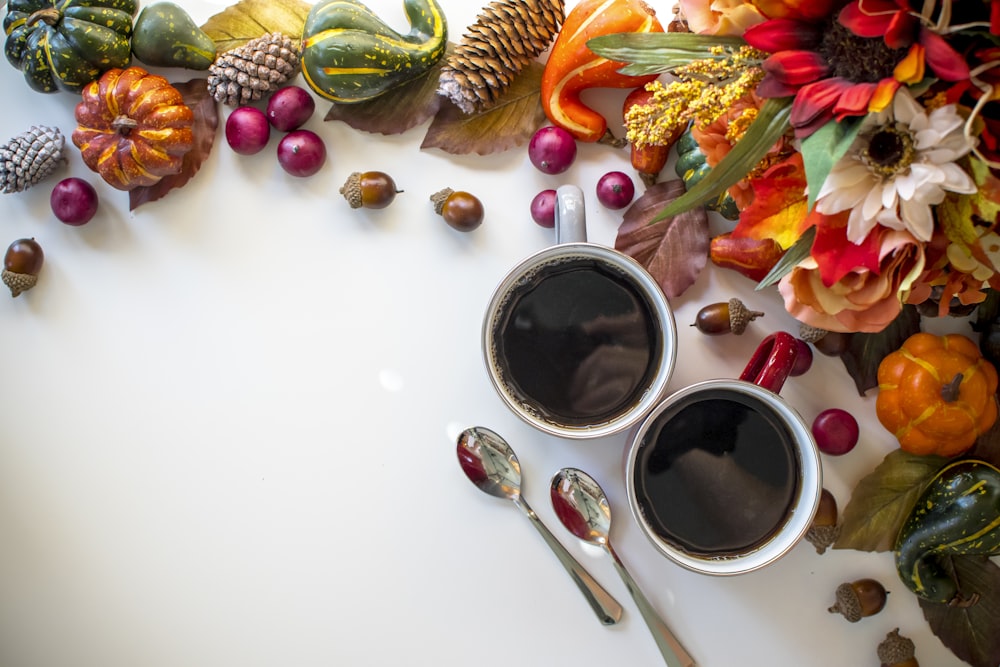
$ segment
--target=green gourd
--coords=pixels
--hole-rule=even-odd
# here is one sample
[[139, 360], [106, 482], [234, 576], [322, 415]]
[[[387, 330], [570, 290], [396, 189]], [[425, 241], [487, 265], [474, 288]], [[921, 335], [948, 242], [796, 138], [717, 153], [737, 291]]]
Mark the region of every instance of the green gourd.
[[960, 592], [956, 583], [944, 570], [940, 558], [947, 556], [976, 555], [994, 555], [1000, 553], [1000, 470], [984, 461], [969, 459], [950, 463], [940, 470], [923, 491], [897, 537], [895, 548], [895, 562], [899, 576], [909, 589], [922, 598], [935, 602], [960, 605], [975, 602], [975, 592]]
[[135, 0], [8, 0], [8, 11], [3, 23], [6, 38], [5, 55], [12, 65], [23, 72], [28, 85], [33, 89], [42, 92], [67, 91], [77, 93], [107, 70], [126, 67], [131, 61], [130, 41], [137, 5]]
[[[706, 158], [689, 129], [682, 133], [676, 144], [677, 158], [675, 165], [675, 172], [682, 180], [688, 190], [692, 187], [711, 171], [711, 167], [707, 164]], [[708, 210], [717, 212], [729, 220], [735, 220], [739, 218], [739, 210], [734, 199], [727, 193], [723, 193], [714, 201], [707, 202], [704, 207]]]
[[337, 103], [356, 103], [374, 98], [425, 73], [444, 55], [447, 44], [447, 22], [440, 6], [435, 0], [404, 0], [404, 9], [412, 28], [406, 35], [396, 32], [366, 6], [355, 0], [320, 0], [310, 11], [304, 26], [301, 64], [304, 80], [318, 94]]
[[207, 70], [215, 60], [217, 50], [214, 41], [198, 27], [185, 10], [173, 2], [162, 1], [144, 7], [135, 20], [132, 42], [132, 50], [137, 59], [148, 65], [166, 67], [178, 67], [196, 70]]

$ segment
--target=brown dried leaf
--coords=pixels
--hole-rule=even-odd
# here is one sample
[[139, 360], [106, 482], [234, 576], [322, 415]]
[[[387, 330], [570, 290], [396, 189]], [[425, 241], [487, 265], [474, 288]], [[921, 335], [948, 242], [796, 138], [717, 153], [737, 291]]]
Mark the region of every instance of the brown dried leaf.
[[840, 534], [833, 547], [837, 549], [850, 549], [879, 552], [892, 550], [897, 536], [924, 487], [948, 460], [942, 457], [913, 455], [901, 450], [894, 450], [888, 454], [880, 464], [857, 484], [843, 513]]
[[442, 98], [437, 93], [439, 74], [446, 58], [442, 58], [431, 69], [403, 85], [390, 90], [370, 100], [352, 104], [333, 104], [325, 116], [324, 121], [343, 121], [355, 130], [386, 135], [400, 134], [423, 123], [437, 114], [441, 106]]
[[707, 263], [710, 243], [710, 234], [707, 215], [703, 207], [698, 207], [650, 224], [662, 211], [665, 206], [683, 194], [685, 190], [683, 181], [676, 179], [655, 184], [647, 189], [626, 211], [615, 242], [616, 249], [630, 256], [646, 267], [669, 298], [677, 297], [693, 284]]
[[945, 570], [957, 583], [963, 596], [979, 595], [978, 602], [968, 607], [954, 606], [920, 600], [920, 605], [933, 633], [959, 658], [974, 667], [996, 667], [1000, 662], [1000, 633], [996, 632], [1000, 624], [1000, 567], [985, 557], [962, 556], [941, 559]]
[[920, 314], [913, 305], [905, 305], [899, 316], [881, 332], [871, 334], [863, 333], [852, 334], [847, 350], [841, 356], [841, 360], [854, 381], [859, 394], [864, 396], [865, 392], [878, 386], [877, 373], [881, 361], [889, 354], [899, 349], [909, 336], [920, 331]]
[[194, 146], [183, 158], [181, 171], [177, 174], [165, 177], [152, 186], [135, 188], [129, 192], [130, 210], [135, 210], [138, 206], [161, 198], [171, 191], [184, 185], [199, 171], [202, 164], [210, 155], [218, 129], [219, 119], [217, 103], [208, 92], [207, 79], [194, 79], [184, 83], [173, 84], [182, 94], [185, 104], [191, 108], [194, 113], [193, 133], [194, 137]]
[[519, 73], [496, 106], [484, 111], [465, 115], [452, 103], [442, 100], [440, 109], [435, 116], [421, 144], [421, 148], [438, 148], [448, 153], [459, 155], [473, 153], [484, 155], [500, 152], [526, 144], [534, 133], [545, 121], [545, 115], [540, 103], [540, 88], [543, 65], [534, 61]]
[[201, 28], [215, 43], [219, 54], [240, 46], [251, 40], [272, 32], [279, 32], [294, 39], [301, 36], [306, 19], [312, 6], [302, 0], [240, 0], [239, 2], [210, 17]]

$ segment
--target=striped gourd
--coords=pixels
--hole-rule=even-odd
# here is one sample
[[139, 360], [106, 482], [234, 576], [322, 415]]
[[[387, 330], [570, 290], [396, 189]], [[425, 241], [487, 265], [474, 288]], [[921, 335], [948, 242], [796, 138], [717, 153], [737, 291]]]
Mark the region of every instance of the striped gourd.
[[404, 0], [404, 9], [412, 28], [406, 35], [395, 31], [363, 4], [353, 0], [321, 0], [308, 14], [303, 31], [302, 71], [307, 84], [318, 94], [337, 103], [354, 103], [371, 99], [424, 73], [444, 55], [447, 44], [447, 23], [442, 10], [435, 0]]

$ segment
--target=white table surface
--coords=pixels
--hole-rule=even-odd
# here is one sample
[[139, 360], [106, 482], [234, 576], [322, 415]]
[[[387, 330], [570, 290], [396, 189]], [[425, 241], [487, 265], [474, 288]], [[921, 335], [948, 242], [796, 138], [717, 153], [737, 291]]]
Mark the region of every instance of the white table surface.
[[[645, 592], [702, 667], [830, 667], [876, 665], [875, 647], [893, 627], [914, 639], [921, 665], [944, 667], [961, 664], [930, 632], [914, 597], [897, 580], [890, 555], [831, 550], [820, 557], [807, 542], [764, 571], [729, 579], [689, 573], [658, 555], [640, 533], [627, 508], [621, 466], [626, 436], [576, 443], [536, 433], [506, 410], [486, 379], [479, 348], [481, 314], [495, 284], [520, 258], [553, 242], [553, 233], [532, 223], [527, 204], [542, 189], [575, 182], [586, 192], [591, 240], [612, 245], [622, 215], [599, 206], [593, 187], [606, 170], [630, 170], [626, 151], [584, 144], [568, 173], [549, 177], [532, 168], [524, 148], [486, 158], [419, 149], [426, 125], [396, 136], [367, 135], [323, 118], [329, 104], [322, 100], [307, 126], [326, 139], [330, 159], [316, 177], [292, 179], [275, 162], [276, 132], [265, 152], [248, 158], [231, 152], [220, 131], [212, 154], [192, 183], [130, 213], [127, 198], [89, 171], [68, 141], [68, 163], [54, 178], [23, 193], [0, 195], [0, 246], [27, 235], [39, 240], [47, 257], [37, 288], [15, 299], [0, 295], [3, 402], [0, 435], [0, 663], [6, 667], [212, 667], [458, 665], [659, 665], [663, 660], [605, 554], [578, 542], [557, 523], [547, 497], [550, 476], [562, 466], [578, 466], [594, 475], [610, 495], [616, 548]], [[773, 290], [758, 292], [740, 275], [710, 267], [674, 305], [681, 346], [671, 390], [703, 379], [736, 376], [760, 339], [773, 330], [798, 331]], [[626, 607], [617, 627], [602, 628], [549, 549], [513, 505], [478, 492], [464, 477], [455, 458], [455, 435], [467, 425], [486, 425], [509, 439], [522, 463], [525, 497], [558, 537]], [[809, 374], [789, 380], [782, 394], [809, 421], [825, 407], [848, 408], [862, 421], [861, 445], [845, 457], [824, 457], [825, 485], [844, 507], [855, 483], [896, 446], [874, 418], [874, 395], [860, 398], [839, 361], [818, 355]], [[6, 92], [0, 132], [7, 139], [40, 122], [72, 132], [75, 96], [36, 94], [3, 62], [0, 86]], [[48, 199], [52, 184], [71, 174], [89, 179], [102, 197], [98, 216], [83, 228], [63, 225], [51, 214]], [[700, 306], [733, 296], [767, 313], [741, 337], [705, 337], [689, 326]], [[891, 591], [884, 612], [855, 624], [827, 611], [838, 583], [875, 576]], [[390, 172], [405, 192], [383, 211], [352, 210], [336, 191], [350, 172], [374, 169]], [[434, 214], [428, 196], [445, 186], [476, 193], [487, 208], [484, 225], [470, 234], [455, 232]], [[480, 4], [442, 0], [455, 41], [474, 20]], [[401, 30], [407, 25], [396, 0], [371, 0], [370, 6]], [[229, 3], [180, 0], [199, 24]], [[620, 107], [623, 91], [604, 91], [588, 98], [612, 116]]]

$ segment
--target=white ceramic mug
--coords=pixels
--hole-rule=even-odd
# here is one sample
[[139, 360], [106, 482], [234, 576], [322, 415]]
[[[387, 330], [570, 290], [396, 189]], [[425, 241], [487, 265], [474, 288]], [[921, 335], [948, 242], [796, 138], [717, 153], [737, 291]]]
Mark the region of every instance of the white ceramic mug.
[[735, 575], [757, 570], [781, 558], [804, 537], [816, 513], [822, 488], [821, 459], [809, 425], [777, 394], [794, 364], [798, 344], [790, 334], [778, 331], [762, 341], [740, 378], [703, 381], [680, 390], [663, 400], [633, 433], [625, 462], [627, 496], [635, 520], [656, 549], [673, 561], [695, 572], [716, 575]]
[[556, 223], [557, 244], [530, 256], [511, 270], [497, 286], [486, 310], [482, 330], [483, 356], [490, 380], [504, 402], [521, 419], [544, 432], [568, 438], [595, 438], [623, 431], [639, 422], [662, 398], [674, 366], [676, 354], [676, 327], [669, 303], [653, 277], [637, 261], [611, 248], [586, 242], [586, 220], [582, 190], [566, 184], [557, 190]]

